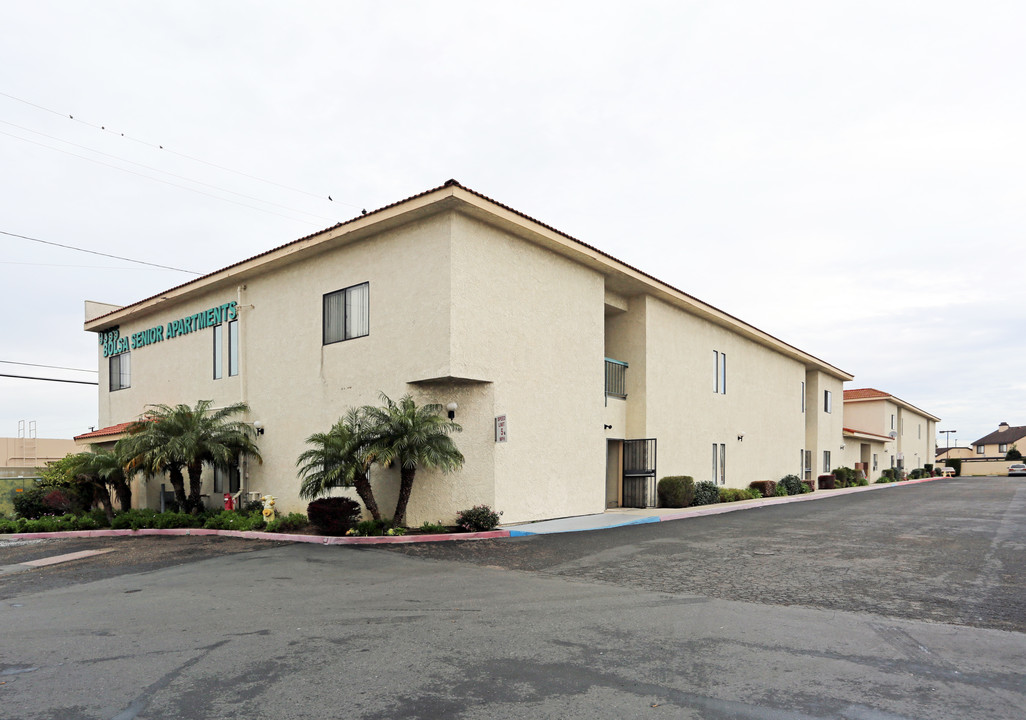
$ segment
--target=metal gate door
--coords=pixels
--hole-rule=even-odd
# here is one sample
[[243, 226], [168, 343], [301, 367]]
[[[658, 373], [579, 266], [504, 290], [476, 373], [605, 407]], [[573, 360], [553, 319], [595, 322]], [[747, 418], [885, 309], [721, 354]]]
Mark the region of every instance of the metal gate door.
[[623, 440], [623, 507], [647, 508], [656, 506], [656, 439]]

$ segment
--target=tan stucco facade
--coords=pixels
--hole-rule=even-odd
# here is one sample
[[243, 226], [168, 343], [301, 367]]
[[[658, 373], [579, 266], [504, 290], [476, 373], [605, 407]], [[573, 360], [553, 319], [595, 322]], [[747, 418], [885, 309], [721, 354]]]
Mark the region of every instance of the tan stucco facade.
[[851, 467], [860, 462], [866, 464], [867, 475], [871, 482], [879, 478], [884, 470], [892, 467], [907, 472], [936, 463], [936, 435], [939, 418], [889, 394], [873, 390], [848, 390], [844, 402], [844, 416], [846, 432], [845, 465]]
[[[98, 314], [97, 303], [87, 309], [86, 329], [100, 334], [117, 328], [119, 338], [163, 338], [131, 349], [129, 388], [110, 390], [107, 358], [100, 348], [100, 425], [113, 425], [140, 417], [149, 403], [246, 402], [265, 433], [257, 437], [264, 463], [242, 466], [243, 490], [276, 495], [283, 510], [303, 510], [294, 463], [310, 433], [325, 431], [350, 406], [379, 403], [379, 391], [396, 398], [410, 391], [420, 402], [457, 403], [456, 420], [464, 429], [455, 438], [467, 461], [459, 473], [418, 472], [407, 522], [451, 521], [457, 511], [482, 502], [502, 511], [504, 523], [600, 512], [623, 501], [621, 470], [624, 442], [654, 438], [656, 475], [685, 474], [704, 480], [715, 478], [730, 487], [801, 472], [802, 454], [843, 444], [842, 384], [852, 376], [596, 250], [454, 183], [300, 240], [127, 307]], [[323, 295], [365, 283], [369, 289], [369, 333], [364, 336], [324, 345], [322, 333]], [[196, 326], [237, 316], [240, 372], [213, 379], [213, 328]], [[394, 507], [398, 483], [394, 471], [374, 467], [371, 477], [382, 509]], [[605, 392], [604, 357], [625, 363], [625, 398]], [[139, 493], [140, 503], [156, 506], [159, 479]], [[495, 421], [506, 418], [507, 441], [496, 442]], [[179, 321], [192, 317], [192, 330], [172, 337]], [[823, 411], [823, 392], [833, 394], [833, 412]], [[207, 477], [211, 505], [220, 503]]]

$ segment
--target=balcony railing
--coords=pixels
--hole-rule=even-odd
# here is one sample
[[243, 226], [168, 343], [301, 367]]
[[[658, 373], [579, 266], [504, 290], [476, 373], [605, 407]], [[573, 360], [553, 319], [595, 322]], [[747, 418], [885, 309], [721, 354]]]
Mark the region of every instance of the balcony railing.
[[627, 396], [625, 379], [628, 366], [626, 362], [605, 358], [605, 392], [606, 396], [616, 397], [625, 399]]

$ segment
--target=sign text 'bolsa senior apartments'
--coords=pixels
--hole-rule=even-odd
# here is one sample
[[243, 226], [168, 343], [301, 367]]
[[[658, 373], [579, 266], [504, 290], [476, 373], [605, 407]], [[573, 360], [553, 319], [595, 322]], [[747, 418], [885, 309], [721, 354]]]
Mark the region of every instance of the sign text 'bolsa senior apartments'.
[[99, 334], [99, 342], [103, 349], [103, 356], [108, 357], [173, 338], [237, 319], [238, 313], [237, 303], [233, 301], [181, 318], [137, 332], [122, 338], [117, 327], [109, 329]]

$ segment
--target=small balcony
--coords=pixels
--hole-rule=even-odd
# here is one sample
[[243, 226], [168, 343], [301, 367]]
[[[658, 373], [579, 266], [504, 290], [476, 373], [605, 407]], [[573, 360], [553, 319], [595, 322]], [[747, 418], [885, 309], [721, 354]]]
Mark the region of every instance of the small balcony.
[[608, 397], [614, 397], [626, 399], [626, 371], [628, 367], [628, 363], [608, 358], [605, 358], [605, 395]]

